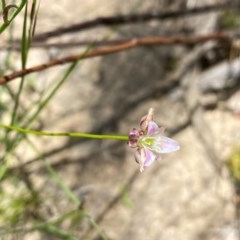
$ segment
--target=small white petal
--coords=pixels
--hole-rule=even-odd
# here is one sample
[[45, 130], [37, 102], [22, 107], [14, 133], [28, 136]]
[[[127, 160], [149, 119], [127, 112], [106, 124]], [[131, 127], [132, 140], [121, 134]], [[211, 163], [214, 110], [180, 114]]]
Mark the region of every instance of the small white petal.
[[163, 136], [159, 135], [161, 136], [156, 137], [153, 143], [152, 150], [158, 153], [168, 153], [176, 151], [180, 149], [179, 143], [176, 141], [170, 138]]
[[159, 127], [158, 126], [154, 121], [150, 121], [148, 125], [148, 129], [147, 134], [149, 136], [155, 135], [155, 134], [159, 133]]
[[144, 166], [147, 167], [151, 165], [155, 160], [156, 159], [156, 155], [148, 149], [144, 149], [145, 160], [144, 161]]

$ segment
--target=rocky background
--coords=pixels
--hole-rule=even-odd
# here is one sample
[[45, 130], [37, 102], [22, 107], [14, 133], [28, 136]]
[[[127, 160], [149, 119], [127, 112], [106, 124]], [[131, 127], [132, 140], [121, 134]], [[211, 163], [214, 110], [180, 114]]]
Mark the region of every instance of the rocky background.
[[[106, 140], [85, 140], [74, 138], [31, 137], [47, 160], [83, 203], [82, 208], [94, 218], [109, 240], [129, 239], [134, 240], [162, 240], [239, 239], [236, 186], [228, 166], [232, 154], [239, 148], [240, 130], [240, 92], [239, 88], [240, 64], [237, 47], [227, 47], [213, 41], [191, 46], [160, 46], [140, 47], [107, 56], [88, 59], [79, 62], [77, 68], [40, 115], [34, 126], [44, 131], [63, 132], [86, 132], [127, 135], [131, 127], [138, 127], [140, 118], [145, 115], [151, 106], [155, 109], [155, 121], [167, 128], [167, 135], [177, 140], [182, 147], [178, 152], [164, 155], [161, 163], [155, 163], [141, 174], [134, 158], [134, 150], [129, 148], [125, 142]], [[128, 38], [146, 36], [169, 36], [180, 35], [189, 36], [212, 33], [219, 29], [226, 10], [222, 10], [170, 20], [162, 21], [155, 20], [137, 24], [128, 24], [111, 28], [103, 26], [95, 29], [72, 33], [40, 41], [43, 47], [32, 47], [29, 55], [28, 66], [33, 66], [56, 58], [83, 51], [83, 46], [70, 46], [74, 41]], [[131, 1], [110, 1], [104, 0], [72, 1], [60, 0], [55, 3], [41, 0], [36, 30], [36, 35], [53, 29], [96, 18], [100, 16], [186, 9], [219, 2], [209, 0], [199, 1], [191, 0], [169, 1], [165, 0]], [[53, 180], [49, 176], [40, 157], [33, 152], [25, 143], [17, 147], [18, 160], [13, 162], [11, 167], [16, 170], [22, 164], [35, 188], [40, 192], [43, 199], [38, 209], [46, 221], [56, 218], [72, 209], [72, 204]], [[30, 75], [27, 79], [34, 85], [34, 90], [26, 88], [21, 101], [22, 107], [34, 102], [36, 93], [47, 91], [67, 66], [58, 66], [48, 70]], [[90, 226], [88, 219], [82, 219], [72, 228], [78, 239], [102, 239], [96, 230]], [[21, 235], [20, 239], [59, 239], [37, 232]], [[21, 34], [21, 15], [15, 22], [14, 38], [19, 38]], [[16, 49], [13, 56], [12, 64], [15, 69], [19, 68], [20, 55]], [[55, 47], [45, 48], [44, 43], [68, 43], [70, 47]], [[61, 227], [66, 230], [70, 227], [67, 220]], [[18, 79], [8, 84], [14, 89]], [[240, 13], [229, 11], [238, 17]], [[6, 40], [6, 36], [2, 34], [1, 39]]]

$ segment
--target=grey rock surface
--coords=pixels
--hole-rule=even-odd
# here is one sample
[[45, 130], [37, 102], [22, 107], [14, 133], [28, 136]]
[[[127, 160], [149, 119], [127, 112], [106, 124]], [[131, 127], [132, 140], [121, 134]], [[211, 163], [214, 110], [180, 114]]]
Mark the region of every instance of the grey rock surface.
[[[167, 134], [171, 133], [173, 138], [180, 142], [181, 148], [178, 152], [163, 156], [162, 163], [155, 163], [144, 172], [140, 174], [134, 159], [134, 151], [123, 142], [73, 139], [69, 138], [32, 138], [58, 173], [79, 198], [84, 201], [84, 206], [93, 218], [97, 219], [100, 227], [106, 234], [108, 240], [173, 240], [224, 239], [237, 240], [235, 220], [234, 189], [231, 178], [225, 166], [225, 162], [240, 137], [240, 121], [231, 112], [218, 109], [206, 111], [199, 105], [202, 91], [215, 90], [233, 86], [240, 71], [240, 64], [236, 60], [232, 64], [224, 63], [203, 73], [199, 71], [197, 64], [181, 72], [178, 85], [163, 91], [163, 87], [184, 65], [184, 61], [194, 52], [198, 52], [197, 48], [187, 49], [179, 47], [154, 47], [148, 48], [137, 48], [114, 55], [81, 61], [74, 72], [41, 115], [39, 120], [47, 131], [91, 132], [127, 134], [132, 127], [138, 127], [139, 120], [151, 107], [155, 108], [157, 122], [167, 128]], [[166, 1], [128, 1], [80, 1], [71, 1], [61, 0], [50, 9], [48, 1], [42, 1], [37, 28], [38, 32], [103, 15], [128, 12], [140, 3], [139, 11], [152, 9], [175, 8], [184, 3], [186, 7], [200, 4], [196, 1], [172, 1], [172, 5]], [[178, 31], [186, 24], [197, 32], [199, 27], [201, 33], [214, 30], [218, 15], [214, 13], [208, 18], [204, 15], [174, 22], [158, 23], [154, 22], [130, 26], [125, 26], [116, 31], [103, 28], [68, 36], [64, 40], [93, 38], [97, 40], [99, 36], [120, 37]], [[34, 153], [23, 148], [18, 150], [19, 157], [24, 154], [24, 162], [35, 160], [26, 168], [32, 173], [30, 177], [46, 198], [42, 212], [51, 207], [51, 213], [48, 217], [53, 219], [70, 209], [72, 206], [46, 172]], [[37, 78], [36, 85], [38, 89], [47, 89], [53, 81], [62, 74], [66, 66], [61, 66], [33, 75]], [[48, 50], [35, 49], [30, 53], [29, 64], [33, 65], [37, 62], [43, 62], [51, 57]], [[80, 240], [88, 230], [89, 225], [87, 221], [75, 231]], [[54, 49], [53, 53], [56, 57], [82, 50], [74, 48], [69, 50]], [[169, 59], [177, 60], [177, 67], [171, 70]], [[96, 239], [96, 232], [91, 231], [85, 239]], [[30, 235], [29, 240], [40, 240], [42, 236]], [[191, 114], [196, 106], [200, 108], [199, 112]], [[204, 0], [201, 4], [209, 4], [214, 1]], [[123, 196], [123, 187], [126, 191]]]

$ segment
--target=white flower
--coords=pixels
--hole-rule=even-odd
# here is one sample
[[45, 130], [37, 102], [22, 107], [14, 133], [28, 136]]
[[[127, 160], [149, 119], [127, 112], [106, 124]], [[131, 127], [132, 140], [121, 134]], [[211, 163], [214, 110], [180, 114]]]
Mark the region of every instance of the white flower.
[[135, 160], [139, 163], [140, 167], [140, 171], [143, 172], [145, 167], [149, 166], [156, 160], [160, 160], [161, 158], [160, 153], [168, 153], [176, 151], [180, 149], [179, 144], [174, 140], [170, 138], [163, 136], [164, 128], [159, 128], [157, 124], [153, 120], [153, 109], [151, 108], [147, 116], [144, 116], [141, 120], [140, 124], [141, 130], [137, 131], [134, 127], [131, 132], [130, 130], [129, 136], [129, 140], [128, 145], [133, 148], [137, 148], [135, 155]]

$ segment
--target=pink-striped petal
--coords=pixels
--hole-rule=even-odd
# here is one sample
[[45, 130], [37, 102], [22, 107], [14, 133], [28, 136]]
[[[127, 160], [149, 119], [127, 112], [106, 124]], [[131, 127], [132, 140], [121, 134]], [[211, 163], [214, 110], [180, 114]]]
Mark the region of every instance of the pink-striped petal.
[[140, 148], [142, 149], [138, 149], [135, 154], [135, 159], [138, 164], [139, 162], [140, 167], [140, 171], [143, 172], [145, 167], [147, 167], [151, 165], [156, 159], [156, 155], [151, 151], [150, 150], [145, 148]]
[[145, 159], [144, 163], [144, 167], [148, 167], [149, 166], [156, 160], [156, 156], [153, 152], [148, 149], [144, 148], [143, 151], [144, 151]]
[[148, 129], [147, 134], [149, 136], [155, 135], [155, 134], [159, 133], [159, 127], [158, 126], [154, 121], [150, 121], [148, 125]]
[[161, 135], [160, 135], [154, 139], [153, 144], [151, 148], [151, 150], [152, 150], [157, 153], [168, 153], [176, 151], [180, 149], [179, 143], [172, 139]]

